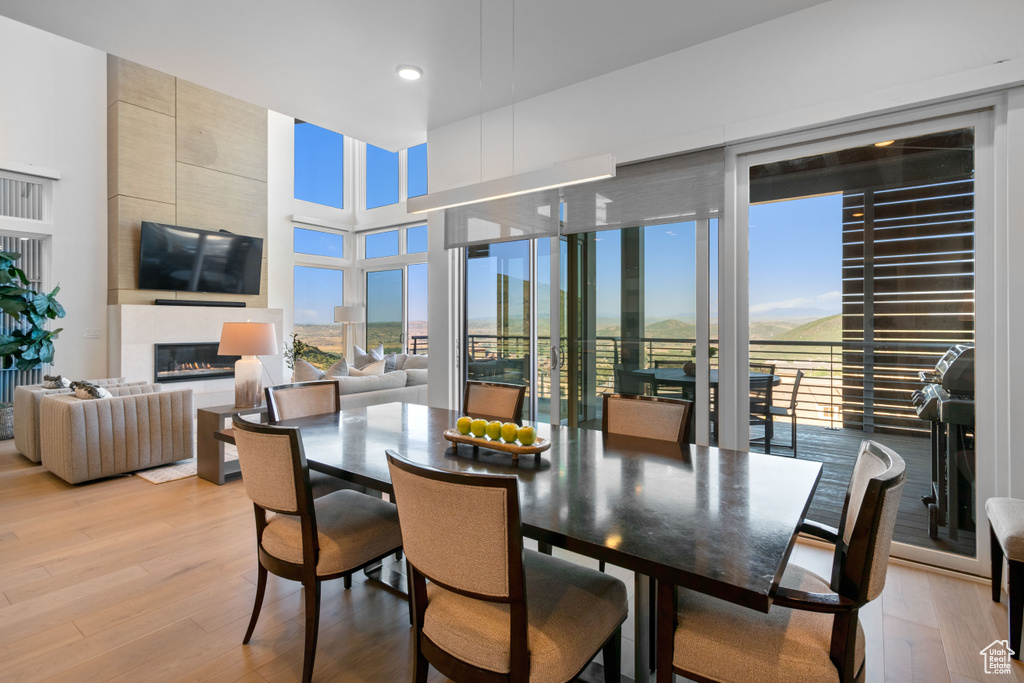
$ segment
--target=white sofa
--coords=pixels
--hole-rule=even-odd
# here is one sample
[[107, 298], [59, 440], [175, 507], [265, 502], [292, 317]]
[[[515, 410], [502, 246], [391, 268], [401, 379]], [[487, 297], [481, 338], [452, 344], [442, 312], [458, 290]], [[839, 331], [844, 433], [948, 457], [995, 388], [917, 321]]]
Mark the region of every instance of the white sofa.
[[325, 378], [338, 381], [342, 409], [357, 408], [391, 402], [400, 402], [422, 404], [427, 404], [427, 369], [413, 369], [411, 370], [397, 370], [380, 375], [353, 376]]

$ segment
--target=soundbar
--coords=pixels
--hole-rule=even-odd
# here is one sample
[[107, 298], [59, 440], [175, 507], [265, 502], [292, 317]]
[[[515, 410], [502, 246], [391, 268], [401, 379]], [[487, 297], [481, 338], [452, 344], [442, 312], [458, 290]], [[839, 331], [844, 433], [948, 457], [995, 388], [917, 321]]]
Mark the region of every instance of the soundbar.
[[246, 307], [246, 302], [242, 301], [209, 301], [181, 299], [157, 299], [154, 301], [155, 305], [174, 306], [197, 306], [220, 307], [230, 307], [235, 308], [242, 307]]

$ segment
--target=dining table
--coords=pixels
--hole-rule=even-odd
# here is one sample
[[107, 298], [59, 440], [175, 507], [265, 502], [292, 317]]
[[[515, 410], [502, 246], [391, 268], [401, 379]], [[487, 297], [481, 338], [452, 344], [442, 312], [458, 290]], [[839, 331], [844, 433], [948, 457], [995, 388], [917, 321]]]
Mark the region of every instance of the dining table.
[[283, 421], [279, 424], [298, 427], [309, 468], [391, 494], [392, 487], [385, 451], [390, 449], [417, 463], [452, 472], [514, 474], [517, 478], [523, 536], [633, 571], [635, 681], [649, 680], [649, 588], [651, 580], [665, 581], [763, 612], [768, 612], [821, 474], [821, 464], [767, 455], [649, 439], [606, 435], [599, 431], [534, 423], [539, 437], [551, 443], [538, 460], [486, 448], [452, 444], [443, 433], [456, 424], [459, 412], [416, 404], [390, 403]]

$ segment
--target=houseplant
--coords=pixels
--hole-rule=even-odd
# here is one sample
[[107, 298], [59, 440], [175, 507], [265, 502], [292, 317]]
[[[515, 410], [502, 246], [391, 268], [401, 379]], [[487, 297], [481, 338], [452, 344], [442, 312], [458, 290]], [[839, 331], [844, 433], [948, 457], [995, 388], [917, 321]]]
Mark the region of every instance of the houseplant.
[[[0, 311], [13, 319], [15, 326], [8, 334], [0, 334], [0, 365], [4, 369], [30, 370], [44, 363], [52, 363], [54, 355], [53, 341], [63, 329], [46, 330], [47, 321], [65, 316], [65, 309], [55, 300], [60, 286], [48, 294], [37, 292], [24, 272], [15, 265], [21, 255], [13, 252], [0, 252]], [[13, 406], [9, 403], [0, 403], [0, 439], [13, 438]]]

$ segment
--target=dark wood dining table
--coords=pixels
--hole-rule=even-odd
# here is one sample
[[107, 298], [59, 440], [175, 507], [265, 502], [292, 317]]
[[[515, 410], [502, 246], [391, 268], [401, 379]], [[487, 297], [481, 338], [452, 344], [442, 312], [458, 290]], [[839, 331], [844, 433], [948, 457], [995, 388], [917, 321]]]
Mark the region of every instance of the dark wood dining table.
[[392, 488], [384, 450], [392, 449], [413, 461], [450, 471], [517, 475], [523, 532], [527, 537], [634, 571], [635, 680], [648, 680], [648, 580], [667, 581], [767, 613], [821, 474], [821, 464], [752, 453], [642, 439], [607, 436], [597, 431], [537, 424], [538, 435], [552, 442], [538, 462], [531, 457], [514, 460], [510, 454], [462, 445], [455, 449], [442, 433], [454, 425], [460, 413], [421, 405], [391, 403], [281, 422], [300, 427], [307, 462], [314, 469], [388, 493]]

